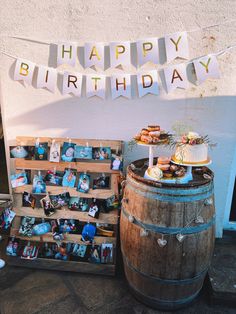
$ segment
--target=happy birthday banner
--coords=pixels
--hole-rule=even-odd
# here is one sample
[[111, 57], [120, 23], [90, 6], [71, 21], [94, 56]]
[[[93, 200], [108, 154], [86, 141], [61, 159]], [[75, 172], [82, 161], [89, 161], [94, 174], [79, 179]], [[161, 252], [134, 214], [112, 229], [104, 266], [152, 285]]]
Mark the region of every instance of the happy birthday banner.
[[[30, 85], [32, 84], [33, 76], [36, 75], [36, 88], [46, 88], [54, 93], [57, 85], [57, 79], [59, 74], [63, 74], [61, 90], [63, 95], [71, 93], [81, 98], [82, 87], [86, 89], [86, 97], [97, 96], [105, 100], [107, 85], [107, 77], [110, 81], [112, 99], [122, 96], [131, 99], [132, 97], [131, 89], [138, 87], [138, 96], [141, 97], [149, 93], [159, 95], [158, 70], [144, 70], [138, 69], [136, 74], [129, 74], [122, 71], [119, 74], [115, 73], [111, 75], [101, 74], [98, 71], [93, 74], [87, 74], [70, 71], [60, 71], [55, 68], [39, 65], [27, 60], [14, 57], [17, 59], [14, 72], [14, 80], [22, 81]], [[188, 64], [193, 64], [198, 84], [202, 83], [209, 78], [217, 79], [220, 78], [220, 73], [218, 63], [216, 56], [235, 46], [231, 46], [220, 52], [215, 54], [211, 54], [183, 63], [164, 67], [164, 74], [167, 92], [171, 92], [178, 88], [187, 89], [189, 86], [189, 82], [186, 69]], [[57, 43], [57, 67], [61, 65], [68, 65], [75, 67], [77, 60], [78, 49], [83, 49], [84, 55], [84, 68], [96, 67], [104, 70], [105, 66], [105, 45], [102, 43], [85, 43], [84, 47], [79, 47], [73, 42]], [[166, 60], [168, 64], [177, 58], [189, 59], [189, 49], [187, 32], [180, 32], [164, 36]], [[139, 40], [135, 43], [137, 54], [137, 60], [138, 68], [149, 62], [156, 65], [160, 64], [158, 38], [151, 38], [144, 40]], [[125, 67], [131, 66], [131, 44], [128, 40], [124, 42], [113, 42], [109, 44], [109, 58], [110, 68]], [[131, 85], [131, 75], [137, 79], [135, 84], [133, 79]]]

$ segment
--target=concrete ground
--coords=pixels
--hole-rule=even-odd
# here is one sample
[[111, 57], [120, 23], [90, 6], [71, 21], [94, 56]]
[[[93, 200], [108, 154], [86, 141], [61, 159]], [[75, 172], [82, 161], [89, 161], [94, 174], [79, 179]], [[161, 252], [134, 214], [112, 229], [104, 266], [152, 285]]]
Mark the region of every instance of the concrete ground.
[[[172, 313], [154, 310], [138, 302], [131, 294], [125, 279], [121, 263], [119, 263], [118, 271], [116, 277], [110, 277], [71, 273], [53, 271], [37, 270], [15, 267], [7, 265], [4, 269], [0, 270], [0, 308], [1, 314], [68, 314], [80, 314], [85, 313], [108, 314], [141, 314]], [[223, 301], [218, 305], [210, 304], [210, 292], [209, 281], [207, 281], [199, 297], [191, 305], [184, 309], [174, 312], [184, 314], [206, 314], [210, 313], [219, 314], [236, 314], [236, 308], [225, 306]]]

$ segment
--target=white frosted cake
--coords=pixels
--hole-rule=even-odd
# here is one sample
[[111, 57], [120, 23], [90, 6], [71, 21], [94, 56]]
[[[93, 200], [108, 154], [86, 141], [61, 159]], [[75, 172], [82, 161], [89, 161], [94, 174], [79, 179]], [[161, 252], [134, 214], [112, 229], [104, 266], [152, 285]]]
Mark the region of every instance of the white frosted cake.
[[208, 159], [208, 145], [203, 143], [203, 144], [190, 145], [188, 144], [181, 144], [176, 147], [176, 149], [174, 157], [175, 161], [177, 161], [181, 163], [207, 163]]
[[208, 145], [204, 142], [204, 138], [202, 137], [197, 133], [193, 132], [190, 132], [186, 135], [182, 136], [181, 140], [182, 141], [177, 144], [175, 153], [173, 159], [178, 162], [183, 163], [195, 164], [206, 163], [208, 162]]

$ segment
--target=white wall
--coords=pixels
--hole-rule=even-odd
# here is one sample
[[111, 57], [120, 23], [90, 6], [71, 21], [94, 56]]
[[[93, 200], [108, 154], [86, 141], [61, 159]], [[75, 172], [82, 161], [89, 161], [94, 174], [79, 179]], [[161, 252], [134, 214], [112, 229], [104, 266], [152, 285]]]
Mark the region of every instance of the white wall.
[[[211, 154], [213, 161], [211, 168], [215, 173], [215, 187], [217, 218], [217, 237], [221, 236], [229, 179], [236, 142], [236, 96], [236, 48], [230, 52], [218, 58], [222, 75], [222, 79], [209, 81], [200, 86], [191, 85], [188, 91], [178, 90], [168, 96], [161, 86], [160, 96], [146, 96], [140, 100], [136, 97], [131, 100], [119, 99], [112, 101], [110, 96], [105, 101], [95, 98], [89, 99], [70, 96], [62, 96], [59, 90], [54, 94], [31, 87], [25, 88], [21, 83], [11, 80], [15, 61], [3, 54], [0, 58], [2, 101], [4, 112], [5, 131], [8, 144], [13, 143], [17, 135], [64, 137], [120, 139], [127, 141], [142, 127], [150, 123], [157, 123], [169, 131], [177, 119], [192, 124], [195, 130], [203, 134], [207, 134], [219, 145]], [[26, 1], [18, 0], [12, 1], [0, 0], [0, 33], [5, 36], [0, 36], [0, 49], [12, 54], [32, 61], [38, 64], [53, 65], [56, 58], [55, 48], [37, 42], [13, 39], [7, 36], [28, 37], [37, 40], [56, 42], [62, 40], [76, 40], [81, 46], [87, 41], [105, 41], [134, 40], [150, 37], [160, 37], [165, 34], [183, 30], [190, 30], [209, 25], [236, 19], [236, 0], [210, 0], [206, 1], [182, 0], [115, 1], [111, 0], [96, 1], [80, 0], [57, 0]], [[236, 21], [223, 25], [191, 33], [189, 41], [191, 58], [218, 51], [228, 46], [236, 43]], [[147, 151], [140, 148], [128, 154], [128, 161], [147, 156]], [[77, 65], [76, 69], [82, 71], [81, 65]], [[113, 73], [109, 69], [106, 73]]]

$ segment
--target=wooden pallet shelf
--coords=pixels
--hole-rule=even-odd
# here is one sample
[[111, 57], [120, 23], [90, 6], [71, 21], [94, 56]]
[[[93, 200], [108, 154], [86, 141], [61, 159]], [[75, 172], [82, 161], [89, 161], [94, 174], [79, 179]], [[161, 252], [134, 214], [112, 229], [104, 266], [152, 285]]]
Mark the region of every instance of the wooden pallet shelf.
[[[116, 257], [117, 237], [119, 217], [119, 209], [113, 210], [108, 213], [100, 213], [98, 219], [88, 216], [88, 212], [69, 210], [67, 206], [59, 209], [51, 216], [47, 217], [42, 208], [38, 208], [22, 207], [22, 195], [24, 191], [32, 193], [32, 185], [29, 184], [24, 186], [15, 188], [13, 192], [14, 203], [13, 208], [16, 214], [11, 228], [10, 235], [22, 241], [31, 241], [37, 243], [55, 243], [52, 232], [39, 236], [26, 237], [18, 233], [22, 217], [27, 216], [42, 219], [72, 219], [87, 223], [87, 222], [113, 225], [114, 237], [109, 237], [96, 235], [94, 239], [96, 245], [100, 245], [104, 243], [109, 243], [113, 244], [114, 264], [98, 264], [86, 262], [64, 261], [54, 259], [38, 258], [35, 260], [26, 260], [19, 257], [8, 256], [7, 260], [9, 264], [17, 266], [36, 268], [61, 270], [95, 274], [114, 275], [116, 266]], [[111, 160], [105, 160], [101, 161], [95, 160], [78, 160], [75, 162], [65, 162], [61, 161], [56, 163], [45, 160], [29, 160], [16, 158], [14, 164], [14, 171], [19, 172], [22, 170], [29, 170], [32, 177], [33, 171], [45, 171], [55, 169], [58, 171], [63, 171], [67, 168], [76, 169], [78, 173], [87, 172], [88, 174], [99, 173], [105, 173], [110, 175], [110, 189], [90, 189], [88, 193], [80, 193], [75, 188], [71, 188], [59, 186], [47, 186], [46, 190], [49, 195], [57, 195], [65, 192], [69, 192], [71, 196], [90, 199], [94, 198], [99, 199], [108, 199], [114, 195], [118, 196], [119, 192], [118, 183], [121, 172], [116, 170], [111, 170]], [[84, 146], [88, 145], [94, 147], [109, 147], [114, 151], [123, 153], [123, 142], [118, 140], [73, 139], [70, 140], [73, 143]], [[89, 244], [81, 240], [81, 234], [73, 234], [65, 233], [63, 242], [68, 243]], [[36, 137], [30, 137], [22, 136], [16, 138], [16, 145], [27, 146], [34, 146], [36, 141]], [[61, 138], [39, 137], [40, 142], [48, 142], [49, 148], [53, 140], [54, 140], [62, 146], [64, 142], [68, 142], [67, 138]], [[46, 194], [35, 194], [40, 197]]]

